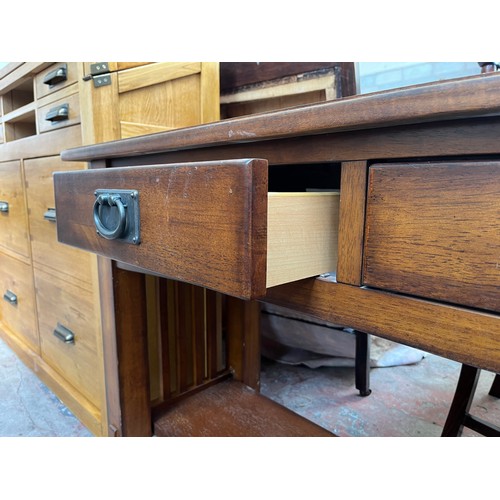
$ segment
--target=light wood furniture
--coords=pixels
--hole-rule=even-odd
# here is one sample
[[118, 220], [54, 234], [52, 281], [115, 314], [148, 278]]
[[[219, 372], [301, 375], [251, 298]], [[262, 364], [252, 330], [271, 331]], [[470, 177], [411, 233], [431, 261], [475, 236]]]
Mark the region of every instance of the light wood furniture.
[[[249, 178], [262, 179], [266, 172], [277, 186], [290, 172], [318, 173], [318, 177], [330, 179], [327, 188], [340, 188], [337, 274], [300, 280], [266, 289], [262, 284], [266, 266], [266, 253], [255, 247], [254, 266], [235, 284], [232, 263], [248, 250], [242, 239], [229, 260], [212, 260], [212, 239], [192, 237], [192, 248], [173, 258], [159, 232], [150, 243], [163, 253], [140, 264], [201, 285], [209, 281], [212, 289], [241, 296], [240, 290], [252, 290], [246, 296], [288, 307], [319, 318], [420, 348], [467, 364], [496, 372], [500, 371], [500, 278], [497, 259], [499, 251], [500, 148], [497, 138], [500, 127], [500, 75], [492, 74], [337, 100], [174, 131], [66, 151], [61, 155], [65, 161], [89, 161], [93, 168], [78, 174], [58, 174], [56, 204], [67, 213], [82, 208], [84, 215], [60, 222], [59, 239], [123, 261], [113, 267], [113, 281], [108, 281], [110, 307], [102, 313], [116, 319], [119, 381], [116, 396], [121, 420], [116, 420], [124, 435], [150, 434], [152, 422], [163, 428], [161, 414], [150, 409], [147, 376], [147, 314], [140, 298], [145, 296], [145, 275], [126, 269], [142, 258], [141, 246], [101, 238], [95, 231], [92, 207], [97, 197], [92, 192], [76, 201], [63, 194], [85, 178], [89, 185], [102, 176], [107, 180], [121, 180], [121, 167], [131, 166], [140, 180], [141, 220], [144, 224], [178, 225], [183, 220], [150, 219], [149, 196], [157, 184], [156, 168], [174, 165], [182, 177], [173, 190], [163, 189], [165, 199], [196, 195], [202, 206], [211, 206], [211, 187], [199, 179], [192, 183], [186, 167], [203, 170], [217, 164], [210, 174], [223, 179], [227, 163], [233, 168], [244, 160], [255, 167], [239, 180], [235, 178], [225, 188], [245, 192], [250, 214], [243, 232], [259, 228], [256, 242], [265, 240], [266, 214], [262, 183], [248, 184]], [[249, 312], [256, 302], [228, 298], [228, 370], [226, 375], [258, 390], [259, 342]], [[213, 272], [214, 267], [226, 273], [217, 284]], [[225, 223], [225, 219], [210, 220], [212, 229]], [[95, 187], [107, 189], [113, 186], [96, 182]], [[185, 275], [192, 264], [199, 272]], [[230, 397], [225, 407], [231, 412]]]
[[[9, 63], [0, 72], [0, 217], [0, 282], [4, 299], [0, 305], [0, 334], [19, 356], [95, 435], [109, 435], [106, 393], [107, 378], [114, 375], [106, 372], [103, 354], [101, 296], [98, 285], [98, 274], [107, 270], [94, 256], [57, 242], [56, 221], [60, 214], [55, 211], [52, 175], [56, 170], [80, 170], [86, 168], [85, 162], [62, 163], [59, 155], [63, 149], [219, 120], [219, 63], [85, 63], [81, 62], [49, 63]], [[156, 332], [151, 325], [151, 338], [154, 343]]]

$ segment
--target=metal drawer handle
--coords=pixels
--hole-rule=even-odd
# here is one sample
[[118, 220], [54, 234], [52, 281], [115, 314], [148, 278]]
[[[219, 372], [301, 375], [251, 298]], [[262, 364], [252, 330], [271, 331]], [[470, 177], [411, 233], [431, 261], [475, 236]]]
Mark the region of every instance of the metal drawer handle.
[[67, 64], [60, 65], [61, 66], [45, 75], [44, 80], [43, 78], [43, 83], [51, 87], [63, 81], [67, 80]]
[[56, 222], [56, 212], [55, 208], [48, 208], [46, 212], [44, 214], [44, 219], [49, 221], [52, 222]]
[[70, 330], [59, 323], [57, 323], [57, 325], [53, 332], [54, 336], [55, 336], [59, 339], [68, 344], [74, 344], [74, 333]]
[[8, 202], [2, 201], [0, 201], [0, 212], [6, 213], [9, 212], [9, 206]]
[[17, 305], [18, 301], [17, 300], [17, 295], [12, 292], [13, 291], [7, 290], [4, 295], [4, 300], [5, 300], [11, 304], [13, 305]]
[[[126, 205], [123, 204], [120, 196], [115, 194], [104, 193], [98, 195], [94, 203], [93, 212], [94, 221], [97, 232], [97, 234], [106, 239], [111, 240], [119, 238], [124, 233], [126, 225]], [[119, 219], [118, 223], [114, 229], [109, 229], [102, 223], [101, 216], [101, 209], [103, 205], [108, 205], [109, 207], [116, 206], [119, 213]]]
[[69, 118], [69, 104], [63, 104], [63, 105], [55, 107], [49, 110], [45, 116], [45, 120], [54, 123], [65, 120]]

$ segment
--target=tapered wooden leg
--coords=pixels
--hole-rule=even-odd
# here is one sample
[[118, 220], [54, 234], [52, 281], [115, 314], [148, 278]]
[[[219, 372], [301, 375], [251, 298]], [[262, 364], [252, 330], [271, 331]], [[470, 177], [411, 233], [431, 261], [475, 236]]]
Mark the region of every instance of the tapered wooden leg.
[[463, 363], [461, 370], [455, 393], [441, 436], [444, 437], [456, 437], [461, 435], [464, 427], [464, 421], [470, 409], [471, 404], [473, 400], [480, 373], [480, 369], [464, 364]]
[[356, 339], [355, 366], [355, 386], [359, 391], [360, 396], [367, 396], [371, 394], [370, 383], [370, 336], [363, 332], [355, 331]]

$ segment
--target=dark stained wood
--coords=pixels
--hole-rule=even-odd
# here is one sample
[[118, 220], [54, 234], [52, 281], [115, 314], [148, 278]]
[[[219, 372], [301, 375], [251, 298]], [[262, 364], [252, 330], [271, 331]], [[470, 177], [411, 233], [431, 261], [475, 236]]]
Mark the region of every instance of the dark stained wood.
[[260, 389], [260, 364], [261, 350], [260, 327], [260, 304], [255, 301], [245, 301], [232, 297], [226, 297], [227, 309], [227, 334], [228, 356], [229, 369], [231, 370], [235, 379], [256, 390]]
[[278, 79], [288, 76], [300, 74], [327, 68], [340, 67], [345, 74], [345, 85], [351, 84], [346, 89], [350, 89], [350, 93], [345, 93], [342, 95], [351, 95], [355, 93], [351, 90], [355, 88], [354, 75], [354, 63], [334, 62], [222, 62], [219, 64], [220, 70], [220, 87], [222, 92], [226, 92], [236, 88], [254, 84], [256, 83]]
[[[78, 207], [78, 210], [61, 209], [57, 218], [58, 236], [62, 242], [169, 277], [245, 298], [264, 296], [266, 283], [267, 225], [267, 163], [263, 160], [237, 160], [239, 161], [169, 166], [153, 166], [144, 168], [102, 169], [82, 171], [76, 176], [69, 173], [56, 173], [54, 177], [57, 202], [55, 207]], [[141, 223], [141, 241], [139, 245], [126, 244], [118, 240], [106, 240], [96, 234], [93, 218], [94, 191], [101, 188], [124, 189], [138, 189]]]
[[366, 195], [367, 171], [367, 162], [360, 162], [346, 162], [342, 164], [341, 179], [341, 193], [339, 223], [338, 248], [337, 281], [349, 284], [361, 285], [361, 276], [363, 249], [364, 226]]
[[305, 280], [268, 289], [266, 301], [296, 310], [335, 324], [343, 325], [384, 338], [431, 352], [438, 355], [495, 372], [500, 372], [500, 353], [499, 318], [495, 315], [400, 295], [364, 288], [336, 283], [329, 279], [317, 279]]
[[147, 339], [145, 276], [139, 273], [134, 273], [115, 268], [113, 275], [113, 290], [115, 309], [117, 365], [121, 414], [121, 429], [117, 429], [120, 435], [132, 437], [146, 437], [152, 435], [150, 400]]
[[370, 168], [366, 223], [366, 236], [363, 281], [365, 285], [500, 312], [500, 233], [498, 225], [500, 218], [500, 162], [455, 162], [451, 163], [419, 163], [391, 165], [377, 165]]
[[177, 402], [165, 411], [163, 415], [155, 420], [154, 427], [155, 435], [159, 437], [334, 437], [331, 433], [306, 419], [278, 404], [258, 394], [250, 388], [239, 382], [229, 380], [215, 385]]
[[273, 112], [221, 121], [137, 138], [133, 138], [63, 151], [62, 156], [64, 160], [89, 161], [102, 158], [111, 158], [170, 151], [189, 148], [212, 147], [223, 144], [233, 144], [307, 135], [332, 133], [381, 127], [429, 122], [440, 120], [496, 115], [500, 114], [500, 74], [492, 73], [487, 75], [451, 80], [377, 93], [351, 97]]

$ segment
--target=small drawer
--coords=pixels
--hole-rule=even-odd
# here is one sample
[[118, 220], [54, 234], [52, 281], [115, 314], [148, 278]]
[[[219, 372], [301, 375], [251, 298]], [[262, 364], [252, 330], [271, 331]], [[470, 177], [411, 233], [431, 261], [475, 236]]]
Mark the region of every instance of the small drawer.
[[79, 94], [73, 94], [62, 99], [41, 107], [37, 111], [37, 121], [39, 133], [47, 132], [80, 123], [80, 115]]
[[378, 164], [370, 167], [366, 222], [363, 282], [368, 286], [489, 310], [500, 311], [500, 226], [500, 162], [456, 162], [445, 163]]
[[[87, 170], [83, 172], [63, 172], [54, 174], [58, 235], [60, 241], [154, 273], [219, 291], [226, 294], [249, 299], [264, 296], [268, 287], [336, 270], [339, 193], [311, 193], [267, 194], [268, 167], [266, 160], [231, 160], [226, 161]], [[117, 201], [113, 190], [133, 190], [123, 193]]]
[[98, 326], [92, 292], [61, 280], [39, 269], [35, 269], [35, 280], [40, 336], [41, 356], [47, 363], [96, 406], [100, 406], [102, 385], [99, 367], [97, 339], [98, 335]]
[[78, 62], [68, 62], [66, 63], [56, 63], [37, 75], [35, 79], [36, 98], [38, 99], [58, 91], [78, 81]]
[[29, 259], [29, 241], [26, 206], [20, 164], [19, 160], [10, 162], [0, 163], [0, 235], [0, 248], [6, 249], [24, 257]]
[[61, 169], [76, 170], [85, 168], [85, 164], [74, 162], [63, 164], [59, 156], [25, 160], [24, 165], [27, 188], [26, 192], [29, 210], [29, 222], [31, 234], [31, 247], [33, 260], [36, 264], [47, 266], [56, 271], [75, 279], [89, 283], [91, 282], [91, 262], [92, 256], [88, 253], [59, 243], [57, 239], [56, 224], [56, 216], [53, 182], [53, 172]]
[[0, 323], [24, 342], [36, 353], [39, 349], [39, 345], [35, 312], [35, 303], [34, 299], [35, 295], [32, 270], [31, 266], [0, 252], [0, 291], [2, 298], [0, 301]]

